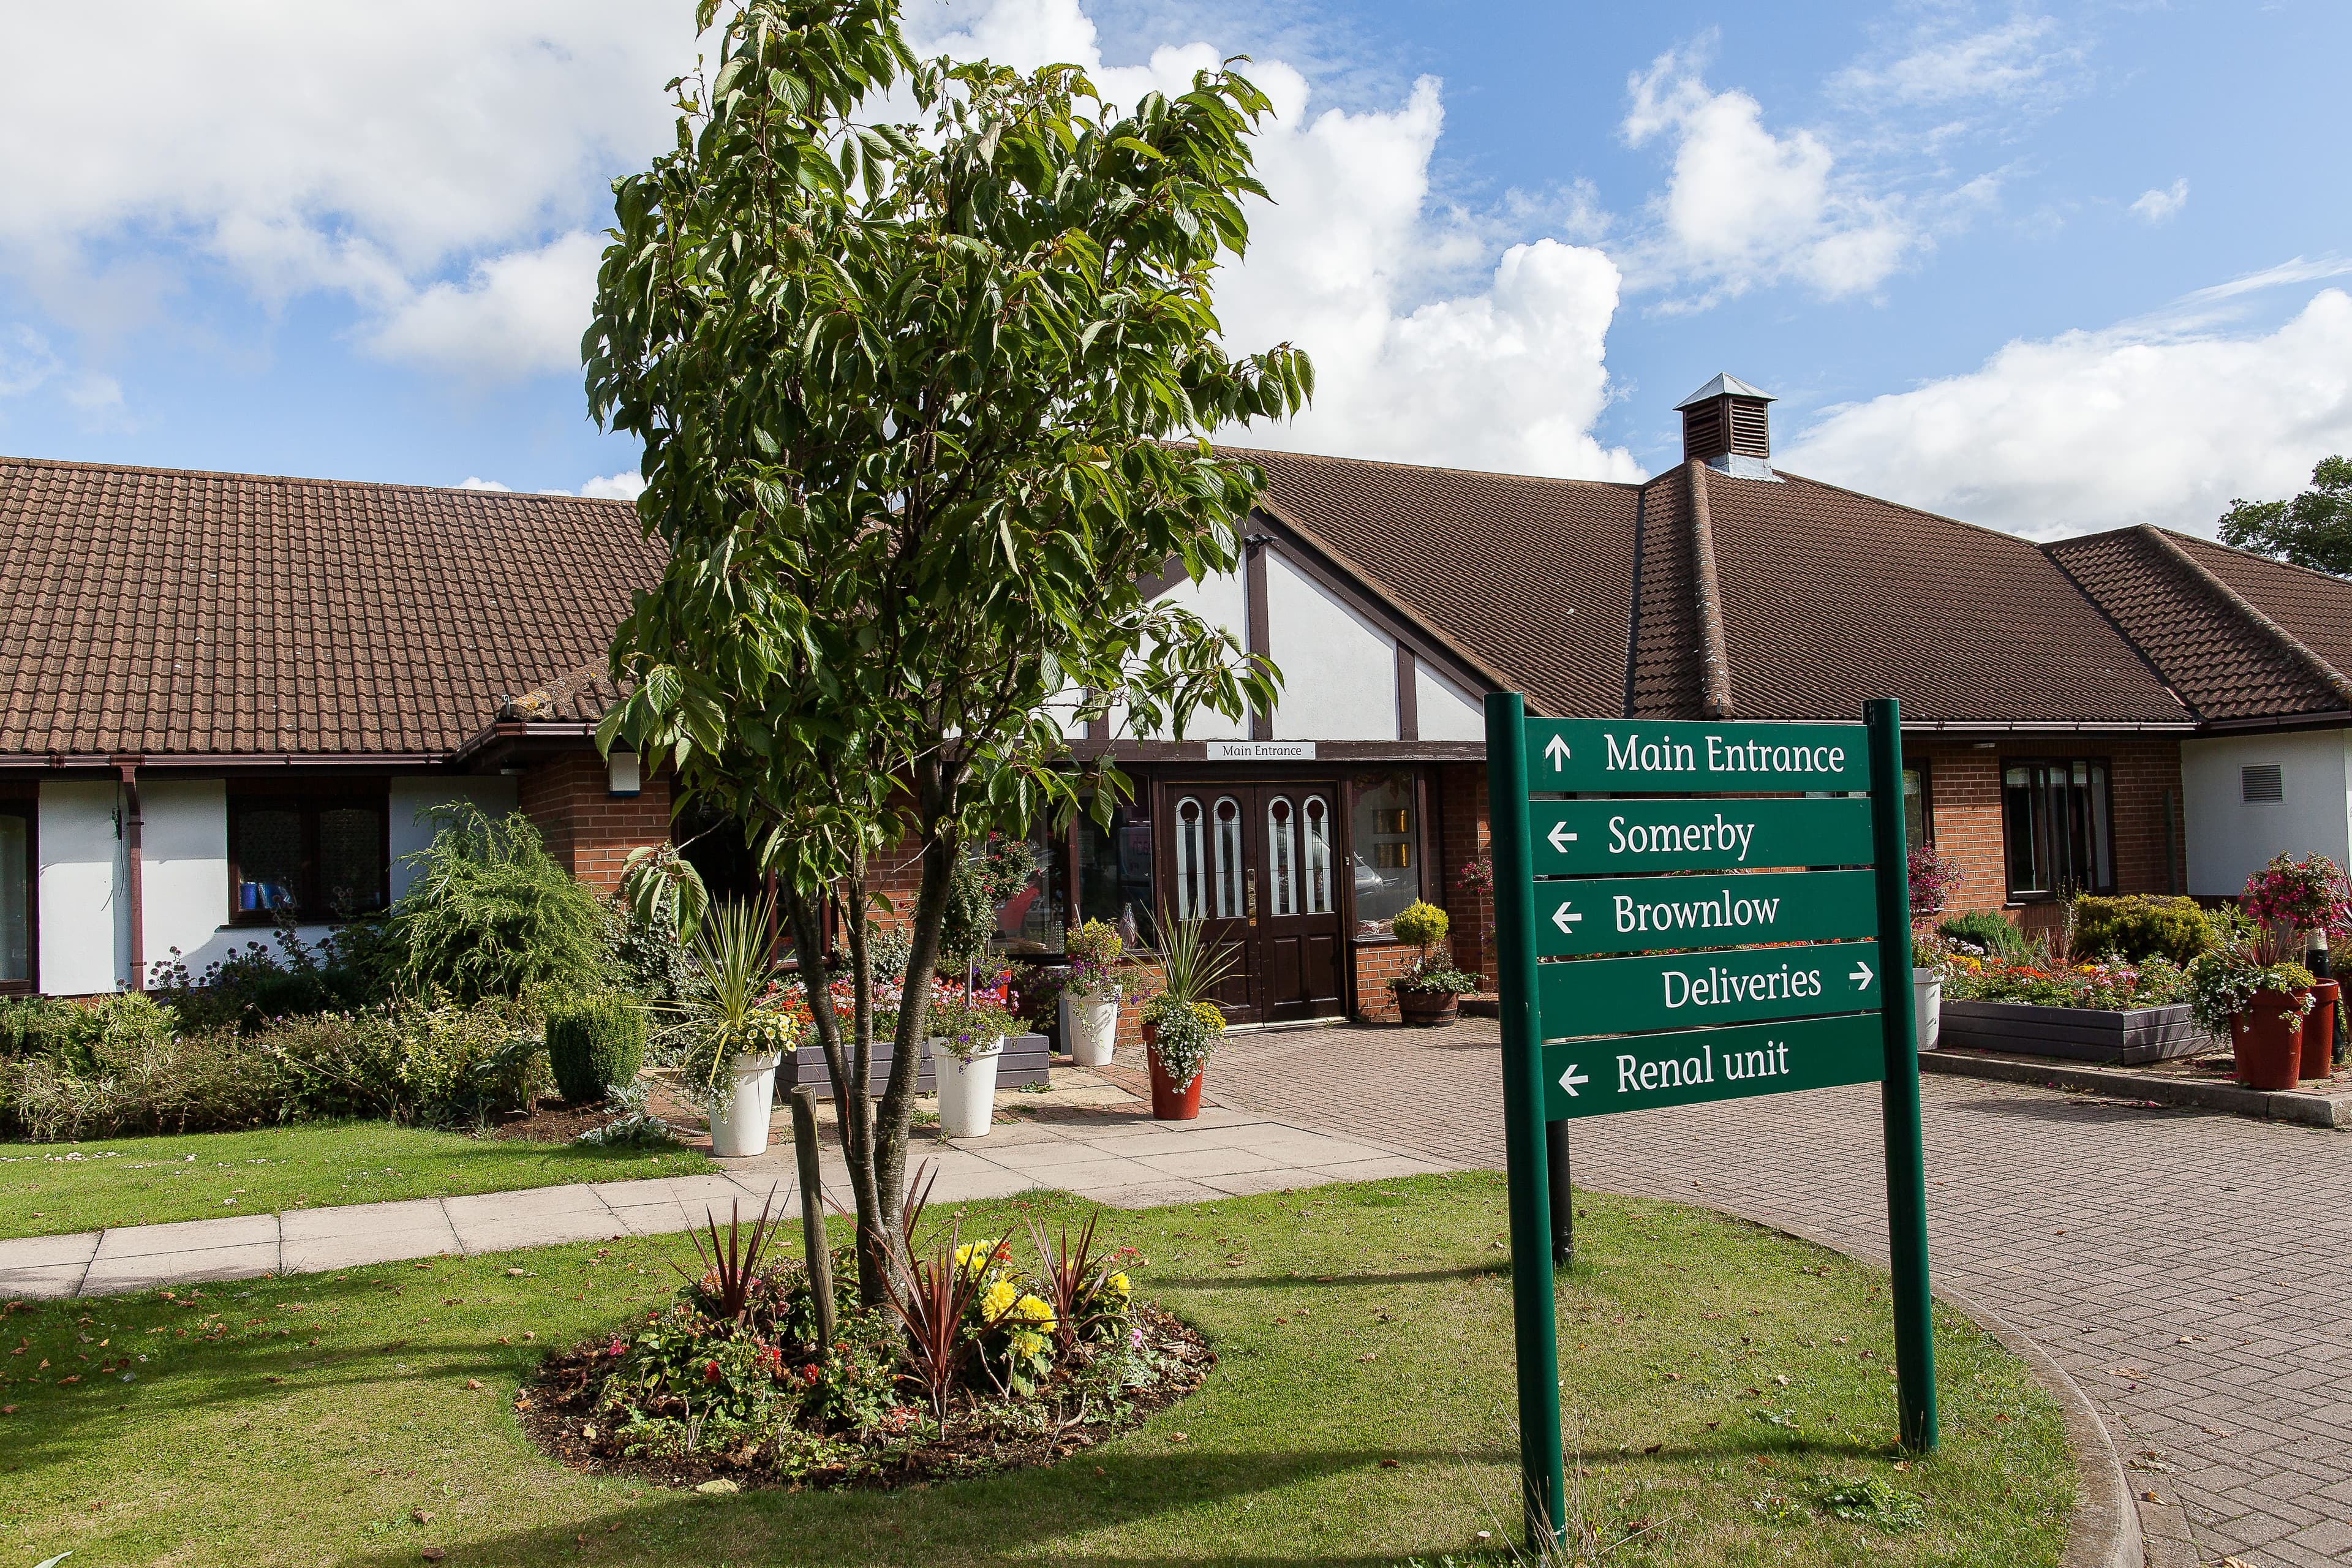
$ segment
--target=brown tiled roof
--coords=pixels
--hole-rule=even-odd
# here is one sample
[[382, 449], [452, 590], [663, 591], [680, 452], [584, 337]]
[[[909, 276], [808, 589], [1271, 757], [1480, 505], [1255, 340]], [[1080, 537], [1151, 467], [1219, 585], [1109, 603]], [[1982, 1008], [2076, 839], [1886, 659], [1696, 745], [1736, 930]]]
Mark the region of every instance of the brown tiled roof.
[[[507, 699], [601, 659], [634, 589], [657, 578], [663, 553], [645, 542], [625, 502], [0, 458], [0, 754], [446, 753], [488, 724]], [[586, 708], [575, 690], [562, 716]]]
[[1489, 671], [1512, 682], [1539, 711], [1554, 714], [1615, 714], [1622, 710], [1632, 584], [1636, 489], [1629, 485], [1572, 481], [1226, 447], [1263, 467], [1268, 477], [1265, 510], [1322, 545], [1369, 587]]
[[[1711, 519], [1735, 710], [1739, 718], [1856, 718], [1869, 697], [1898, 696], [1906, 723], [2186, 724], [2193, 719], [2131, 646], [2037, 546], [2020, 538], [1783, 473], [1778, 482], [1734, 478], [1702, 469]], [[1652, 494], [1684, 482], [1670, 475], [1651, 482]]]
[[2192, 537], [2144, 526], [2052, 542], [2045, 549], [2142, 650], [2202, 720], [2229, 721], [2340, 713], [2352, 704], [2352, 584]]

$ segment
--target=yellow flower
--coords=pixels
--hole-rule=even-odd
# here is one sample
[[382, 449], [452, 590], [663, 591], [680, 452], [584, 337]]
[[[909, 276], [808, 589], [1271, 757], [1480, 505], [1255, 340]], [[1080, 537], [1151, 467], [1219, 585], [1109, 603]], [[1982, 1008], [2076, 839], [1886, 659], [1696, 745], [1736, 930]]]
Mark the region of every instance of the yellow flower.
[[1227, 1026], [1227, 1022], [1220, 1009], [1212, 1003], [1202, 1001], [1192, 1004], [1192, 1010], [1212, 1032], [1223, 1032]]
[[1024, 1294], [1013, 1304], [1013, 1312], [1015, 1317], [1039, 1325], [1048, 1331], [1055, 1327], [1057, 1321], [1051, 1305], [1036, 1296]]
[[981, 1310], [984, 1320], [990, 1323], [1001, 1322], [1012, 1313], [1020, 1296], [1018, 1287], [1010, 1280], [1000, 1279], [989, 1287], [982, 1299]]
[[1130, 1294], [1130, 1282], [1125, 1272], [1115, 1272], [1108, 1276], [1105, 1282], [1108, 1288], [1123, 1299]]
[[1046, 1349], [1047, 1342], [1041, 1334], [1024, 1330], [1018, 1330], [1012, 1332], [1010, 1342], [1013, 1352], [1024, 1356], [1036, 1356]]
[[955, 1254], [956, 1267], [968, 1275], [976, 1278], [986, 1271], [992, 1261], [999, 1244], [996, 1240], [982, 1240], [958, 1246]]

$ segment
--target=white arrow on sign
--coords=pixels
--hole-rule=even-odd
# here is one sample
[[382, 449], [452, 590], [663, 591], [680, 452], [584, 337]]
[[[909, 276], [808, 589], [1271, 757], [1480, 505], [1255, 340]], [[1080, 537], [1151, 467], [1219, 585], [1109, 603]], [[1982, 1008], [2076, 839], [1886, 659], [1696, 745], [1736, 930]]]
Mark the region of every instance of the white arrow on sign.
[[1564, 822], [1557, 822], [1546, 837], [1556, 852], [1564, 852], [1567, 845], [1578, 841], [1579, 837], [1576, 833], [1568, 831]]
[[1559, 1080], [1560, 1086], [1570, 1098], [1579, 1098], [1577, 1086], [1590, 1083], [1589, 1076], [1578, 1074], [1576, 1063], [1570, 1063]]
[[1556, 910], [1552, 919], [1557, 928], [1564, 934], [1568, 934], [1571, 925], [1580, 922], [1584, 918], [1580, 913], [1572, 912], [1570, 904], [1564, 901]]
[[1559, 772], [1570, 754], [1569, 746], [1561, 736], [1555, 734], [1549, 741], [1545, 749], [1545, 755], [1550, 759], [1555, 772]]
[[1858, 989], [1867, 990], [1874, 974], [1865, 962], [1858, 960], [1856, 969], [1849, 973], [1849, 978], [1856, 983]]

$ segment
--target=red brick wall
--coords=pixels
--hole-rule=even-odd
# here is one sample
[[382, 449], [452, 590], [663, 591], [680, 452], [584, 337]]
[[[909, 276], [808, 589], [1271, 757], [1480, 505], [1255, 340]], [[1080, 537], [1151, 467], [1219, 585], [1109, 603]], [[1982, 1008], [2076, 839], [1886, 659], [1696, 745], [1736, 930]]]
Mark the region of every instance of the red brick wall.
[[1491, 894], [1465, 889], [1459, 885], [1460, 869], [1472, 859], [1488, 853], [1491, 840], [1485, 765], [1481, 764], [1446, 764], [1436, 768], [1433, 792], [1439, 803], [1441, 896], [1433, 900], [1446, 909], [1453, 921], [1451, 941], [1455, 965], [1479, 976], [1490, 990], [1496, 983], [1496, 964], [1492, 946], [1493, 907]]
[[617, 886], [630, 851], [641, 846], [668, 842], [670, 835], [670, 791], [667, 776], [646, 779], [639, 795], [620, 798], [610, 795], [606, 761], [592, 750], [562, 753], [528, 769], [519, 783], [518, 804], [540, 827], [555, 859], [581, 881], [602, 893]]
[[[2011, 760], [2105, 759], [2110, 770], [2117, 890], [2161, 893], [2186, 887], [2185, 826], [2181, 818], [2179, 751], [2177, 741], [2065, 737], [2005, 739], [1986, 750], [1965, 742], [1906, 736], [1906, 761], [1927, 759], [1935, 843], [1939, 852], [1959, 863], [1964, 879], [1952, 895], [1953, 910], [2002, 910], [2032, 932], [2048, 929], [2063, 920], [2063, 906], [2051, 902], [2008, 904], [2001, 806], [2001, 772]], [[2173, 815], [2171, 873], [2165, 867], [2167, 791]]]

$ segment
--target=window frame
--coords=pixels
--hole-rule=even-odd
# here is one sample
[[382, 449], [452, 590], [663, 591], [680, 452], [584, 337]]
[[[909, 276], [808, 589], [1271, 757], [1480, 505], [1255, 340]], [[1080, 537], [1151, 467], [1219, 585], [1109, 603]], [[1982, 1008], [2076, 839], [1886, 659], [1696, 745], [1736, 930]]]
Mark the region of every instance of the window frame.
[[37, 797], [0, 795], [0, 814], [21, 816], [26, 824], [26, 978], [21, 981], [0, 980], [0, 995], [24, 995], [38, 994], [40, 984], [39, 814]]
[[[383, 912], [391, 903], [389, 780], [271, 780], [264, 781], [228, 780], [226, 794], [226, 927], [271, 929], [287, 922], [289, 911], [279, 910], [240, 910], [236, 892], [242, 880], [240, 820], [247, 809], [291, 809], [299, 816], [301, 841], [300, 883], [292, 924], [333, 925]], [[320, 817], [325, 812], [352, 808], [373, 810], [378, 816], [378, 902], [355, 917], [338, 917], [320, 907]]]
[[[2001, 756], [1997, 764], [2000, 790], [1999, 814], [2002, 827], [2002, 865], [2005, 899], [2011, 905], [2056, 903], [2081, 892], [2102, 896], [2116, 894], [2120, 885], [2116, 848], [2115, 769], [2111, 756], [2099, 754]], [[2103, 800], [2098, 803], [2106, 837], [2105, 857], [2109, 879], [2105, 885], [2063, 886], [2052, 867], [2048, 889], [2021, 890], [2013, 885], [2013, 864], [2008, 773], [2016, 768], [2044, 768], [2066, 771], [2069, 793], [2073, 790], [2072, 773], [2076, 766], [2099, 769]], [[2100, 857], [2095, 844], [2091, 847], [2094, 868]], [[2046, 788], [2035, 793], [2046, 795]]]
[[1922, 833], [1919, 838], [1907, 847], [1933, 847], [1936, 842], [1935, 795], [1931, 759], [1924, 755], [1914, 759], [1906, 758], [1900, 764], [1899, 773], [1916, 773], [1919, 780], [1919, 795]]

